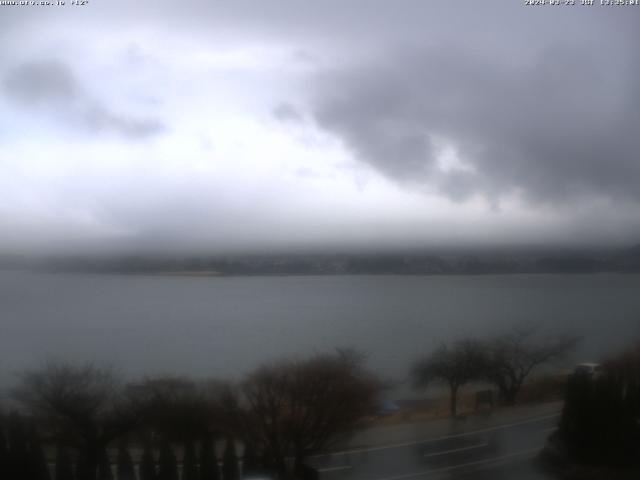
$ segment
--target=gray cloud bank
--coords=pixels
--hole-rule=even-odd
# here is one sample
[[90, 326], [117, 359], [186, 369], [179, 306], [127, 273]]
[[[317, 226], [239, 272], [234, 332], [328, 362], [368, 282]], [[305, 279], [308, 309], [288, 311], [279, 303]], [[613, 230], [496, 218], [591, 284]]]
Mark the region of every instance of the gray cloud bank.
[[[362, 160], [390, 178], [416, 189], [430, 185], [453, 200], [464, 200], [477, 193], [496, 203], [504, 195], [516, 192], [532, 203], [565, 204], [588, 197], [637, 203], [640, 198], [640, 138], [636, 132], [640, 119], [640, 90], [636, 87], [640, 73], [640, 57], [624, 46], [633, 44], [633, 26], [624, 22], [614, 25], [599, 25], [589, 42], [577, 42], [569, 36], [563, 40], [561, 32], [541, 30], [538, 47], [521, 55], [515, 44], [506, 59], [489, 51], [480, 51], [474, 42], [389, 49], [370, 61], [327, 72], [315, 80], [316, 94], [311, 108], [319, 125], [337, 136]], [[452, 148], [466, 167], [442, 171], [436, 162], [442, 143]]]

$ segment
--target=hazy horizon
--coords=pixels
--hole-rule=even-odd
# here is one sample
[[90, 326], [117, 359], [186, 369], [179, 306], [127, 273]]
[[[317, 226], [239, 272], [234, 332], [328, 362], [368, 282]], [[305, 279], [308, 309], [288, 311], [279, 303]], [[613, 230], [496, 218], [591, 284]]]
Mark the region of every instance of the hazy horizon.
[[36, 266], [40, 262], [52, 261], [57, 262], [91, 260], [101, 261], [135, 259], [159, 260], [184, 259], [238, 260], [256, 258], [272, 259], [285, 258], [357, 258], [361, 256], [371, 258], [397, 258], [404, 257], [411, 258], [432, 257], [436, 258], [461, 257], [496, 258], [556, 257], [605, 256], [635, 254], [640, 244], [557, 244], [529, 244], [468, 244], [413, 246], [381, 246], [362, 243], [347, 246], [338, 243], [335, 247], [327, 245], [317, 247], [303, 246], [255, 248], [235, 248], [231, 246], [223, 249], [191, 248], [165, 248], [146, 244], [136, 247], [126, 243], [119, 248], [112, 245], [107, 248], [64, 249], [54, 250], [0, 252], [0, 269], [3, 261], [35, 262]]

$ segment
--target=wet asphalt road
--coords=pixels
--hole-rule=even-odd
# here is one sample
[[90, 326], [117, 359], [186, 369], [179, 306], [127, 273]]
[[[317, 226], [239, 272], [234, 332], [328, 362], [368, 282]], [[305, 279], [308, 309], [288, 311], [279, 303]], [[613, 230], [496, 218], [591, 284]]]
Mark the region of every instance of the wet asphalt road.
[[503, 425], [464, 433], [423, 440], [363, 449], [357, 449], [316, 457], [309, 462], [320, 472], [320, 480], [379, 480], [430, 479], [529, 480], [550, 478], [536, 467], [535, 458], [556, 426], [560, 415], [546, 415]]

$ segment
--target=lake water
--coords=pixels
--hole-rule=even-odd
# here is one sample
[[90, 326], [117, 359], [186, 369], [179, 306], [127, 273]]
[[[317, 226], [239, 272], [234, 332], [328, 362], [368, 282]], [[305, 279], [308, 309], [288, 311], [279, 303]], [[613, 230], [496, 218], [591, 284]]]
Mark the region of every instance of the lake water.
[[55, 274], [0, 270], [0, 383], [11, 382], [13, 373], [49, 359], [88, 360], [115, 365], [128, 375], [167, 373], [236, 378], [262, 362], [279, 357], [326, 351], [338, 346], [352, 346], [368, 354], [368, 366], [390, 379], [403, 380], [412, 361], [445, 341], [464, 336], [485, 336], [523, 322], [537, 322], [548, 332], [571, 332], [583, 335], [583, 340], [572, 361], [595, 360], [640, 338], [640, 275], [551, 275], [236, 277], [217, 278], [154, 276]]

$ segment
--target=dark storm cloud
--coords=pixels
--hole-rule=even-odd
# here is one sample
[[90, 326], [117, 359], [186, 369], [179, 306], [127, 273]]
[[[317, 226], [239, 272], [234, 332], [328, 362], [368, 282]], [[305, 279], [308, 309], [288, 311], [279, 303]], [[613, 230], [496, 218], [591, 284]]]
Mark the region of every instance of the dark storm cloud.
[[23, 107], [31, 109], [38, 109], [58, 120], [66, 120], [75, 125], [79, 125], [92, 133], [110, 132], [126, 138], [135, 139], [142, 139], [162, 132], [165, 128], [160, 121], [153, 119], [133, 118], [118, 112], [113, 112], [96, 99], [83, 90], [69, 66], [62, 62], [53, 60], [24, 62], [8, 72], [3, 79], [4, 94]]
[[[487, 38], [462, 38], [467, 41], [438, 42], [435, 46], [388, 47], [373, 59], [324, 73], [315, 79], [316, 93], [313, 102], [313, 114], [319, 125], [340, 138], [360, 159], [399, 183], [417, 187], [434, 186], [452, 199], [463, 199], [476, 192], [494, 201], [507, 192], [520, 191], [528, 201], [554, 202], [589, 196], [640, 201], [640, 137], [634, 133], [640, 123], [640, 96], [635, 79], [640, 76], [640, 60], [629, 46], [634, 43], [633, 25], [625, 21], [599, 24], [589, 35], [590, 23], [567, 22], [564, 30], [540, 30], [535, 48], [519, 51], [516, 47], [493, 51]], [[442, 143], [454, 148], [469, 169], [442, 171], [436, 161]], [[571, 37], [574, 30], [582, 33], [583, 42]]]
[[[556, 200], [586, 193], [616, 198], [627, 197], [640, 201], [640, 138], [634, 131], [640, 123], [639, 94], [634, 80], [640, 73], [639, 63], [605, 64], [584, 48], [563, 47], [542, 52], [534, 61], [522, 66], [505, 65], [489, 58], [480, 59], [459, 48], [421, 49], [389, 56], [375, 64], [331, 73], [323, 77], [314, 115], [321, 126], [341, 137], [360, 159], [392, 178], [407, 183], [436, 182], [449, 197], [462, 198], [474, 191], [492, 197], [516, 188], [533, 200]], [[443, 140], [455, 147], [461, 159], [473, 168], [472, 172], [453, 171], [447, 174], [436, 169], [434, 139]]]

